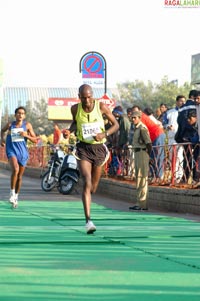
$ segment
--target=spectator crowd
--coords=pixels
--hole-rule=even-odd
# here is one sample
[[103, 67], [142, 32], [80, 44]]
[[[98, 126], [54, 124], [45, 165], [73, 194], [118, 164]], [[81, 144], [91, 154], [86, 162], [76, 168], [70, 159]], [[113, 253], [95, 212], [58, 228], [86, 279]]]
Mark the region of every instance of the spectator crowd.
[[[183, 95], [177, 95], [174, 103], [174, 107], [170, 108], [164, 103], [160, 103], [159, 108], [154, 112], [152, 108], [148, 107], [143, 109], [137, 105], [127, 108], [125, 113], [121, 106], [116, 106], [112, 112], [119, 124], [119, 130], [114, 134], [109, 136], [107, 140], [107, 145], [110, 150], [111, 154], [110, 160], [108, 164], [108, 174], [113, 175], [125, 175], [134, 177], [134, 156], [135, 156], [133, 140], [135, 127], [132, 117], [135, 112], [140, 112], [142, 125], [143, 123], [148, 130], [152, 144], [152, 150], [150, 154], [150, 161], [154, 162], [156, 179], [161, 183], [164, 179], [164, 162], [167, 157], [169, 162], [174, 162], [174, 171], [175, 179], [177, 183], [189, 181], [192, 172], [192, 181], [199, 182], [199, 175], [196, 163], [199, 157], [200, 122], [200, 91], [194, 89], [189, 92], [188, 99]], [[109, 129], [109, 123], [105, 118], [105, 129]]]

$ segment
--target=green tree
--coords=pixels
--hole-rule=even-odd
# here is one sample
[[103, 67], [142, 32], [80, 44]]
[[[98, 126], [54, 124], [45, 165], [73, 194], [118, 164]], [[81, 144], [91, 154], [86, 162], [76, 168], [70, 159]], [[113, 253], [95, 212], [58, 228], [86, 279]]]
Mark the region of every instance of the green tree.
[[160, 106], [161, 103], [163, 103], [167, 104], [168, 107], [173, 107], [175, 103], [176, 96], [179, 94], [179, 90], [178, 85], [173, 82], [169, 82], [168, 79], [168, 77], [167, 76], [163, 78], [159, 84], [155, 85], [154, 99], [153, 104], [154, 102], [154, 109]]
[[48, 120], [48, 109], [47, 104], [45, 99], [41, 99], [40, 101], [36, 101], [35, 100], [34, 105], [30, 102], [32, 101], [28, 101], [26, 105], [26, 111], [27, 111], [26, 115], [26, 119], [32, 124], [33, 128], [37, 135], [45, 135], [47, 136], [53, 133], [53, 122]]
[[159, 84], [154, 84], [149, 80], [146, 85], [143, 81], [136, 80], [133, 82], [129, 82], [121, 83], [117, 85], [118, 87], [119, 93], [121, 97], [121, 103], [124, 109], [125, 109], [134, 105], [139, 105], [143, 110], [145, 107], [149, 107], [154, 110], [159, 107], [161, 103], [165, 103], [170, 108], [175, 106], [175, 102], [176, 96], [180, 94], [185, 96], [187, 100], [189, 92], [193, 87], [187, 82], [182, 86], [178, 86], [177, 81], [173, 81], [169, 82], [168, 78], [166, 75]]
[[10, 114], [9, 116], [8, 106], [6, 105], [5, 109], [4, 114], [1, 119], [1, 127], [4, 127], [8, 122], [13, 120], [13, 115]]
[[127, 82], [120, 84], [118, 84], [118, 88], [120, 92], [122, 106], [125, 108], [131, 107], [134, 105], [138, 105], [144, 107], [144, 106], [148, 106], [150, 105], [153, 94], [154, 87], [152, 82], [148, 81], [147, 85], [142, 81], [137, 80], [134, 82]]

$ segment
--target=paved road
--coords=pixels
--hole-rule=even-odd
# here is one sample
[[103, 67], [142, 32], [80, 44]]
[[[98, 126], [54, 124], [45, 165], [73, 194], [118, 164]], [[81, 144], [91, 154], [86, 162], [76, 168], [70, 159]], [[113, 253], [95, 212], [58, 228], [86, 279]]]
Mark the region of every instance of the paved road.
[[[41, 188], [41, 180], [38, 178], [33, 178], [28, 176], [24, 176], [23, 179], [22, 188], [19, 197], [19, 202], [22, 201], [61, 201], [65, 202], [70, 201], [76, 201], [81, 202], [81, 189], [78, 185], [75, 189], [70, 195], [63, 195], [59, 193], [56, 188], [50, 192], [44, 192]], [[93, 196], [93, 202], [115, 210], [125, 211], [129, 211], [130, 203], [123, 201], [111, 199], [104, 195], [99, 195], [97, 194]], [[10, 171], [1, 169], [0, 172], [0, 200], [7, 200], [9, 195], [10, 187], [9, 189], [10, 181]], [[198, 221], [200, 222], [200, 216], [196, 215], [188, 214], [174, 213], [164, 212], [158, 211], [154, 209], [150, 209], [149, 214], [153, 213], [165, 215], [170, 216], [182, 217], [188, 219]]]
[[[42, 190], [40, 184], [41, 180], [36, 178], [32, 178], [27, 176], [23, 176], [23, 181], [21, 191], [19, 195], [19, 202], [25, 200], [36, 201], [40, 200], [49, 201], [64, 201], [69, 197], [60, 194], [58, 192], [56, 189], [51, 192], [47, 193]], [[10, 181], [10, 171], [6, 170], [1, 170], [0, 173], [0, 182], [1, 200], [7, 200], [9, 195], [9, 193], [10, 187], [9, 189]], [[78, 195], [76, 193], [75, 197], [77, 198]], [[70, 196], [71, 199], [73, 197], [71, 196]]]
[[[49, 193], [43, 192], [40, 187], [40, 180], [24, 176], [19, 208], [12, 211], [6, 203], [9, 193], [10, 171], [0, 170], [0, 229], [1, 237], [0, 241], [1, 253], [0, 276], [0, 300], [5, 301], [17, 300], [42, 301], [50, 300], [55, 301], [61, 300], [94, 301], [101, 300], [130, 301], [134, 300], [153, 301], [167, 300], [186, 301], [199, 301], [200, 295], [200, 263], [199, 249], [200, 243], [199, 233], [200, 229], [200, 223], [180, 218], [172, 218], [160, 212], [153, 211], [132, 213], [127, 212], [130, 203], [120, 202], [98, 195], [94, 197], [92, 211], [97, 230], [93, 235], [86, 235], [81, 200], [80, 187], [72, 194], [68, 196], [61, 195], [55, 190]], [[94, 202], [105, 205], [99, 207]]]

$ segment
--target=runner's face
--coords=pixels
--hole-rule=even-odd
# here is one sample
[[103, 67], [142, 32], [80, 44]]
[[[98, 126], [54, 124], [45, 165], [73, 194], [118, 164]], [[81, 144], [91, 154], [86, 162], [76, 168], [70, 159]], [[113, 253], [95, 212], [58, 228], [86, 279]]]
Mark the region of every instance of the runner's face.
[[22, 109], [20, 109], [16, 112], [15, 116], [17, 121], [21, 121], [21, 120], [25, 119], [25, 111]]
[[79, 95], [80, 100], [81, 100], [83, 108], [87, 108], [89, 109], [93, 107], [93, 103], [94, 103], [92, 91], [89, 89], [85, 90], [83, 90]]

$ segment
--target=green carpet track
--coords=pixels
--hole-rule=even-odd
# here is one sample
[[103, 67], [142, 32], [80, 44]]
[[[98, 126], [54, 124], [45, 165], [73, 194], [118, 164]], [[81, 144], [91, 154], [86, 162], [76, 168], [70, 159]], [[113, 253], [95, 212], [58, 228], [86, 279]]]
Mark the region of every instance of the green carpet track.
[[112, 210], [92, 203], [92, 214], [97, 230], [94, 235], [86, 235], [82, 204], [81, 202], [50, 202], [44, 201], [38, 202], [22, 201], [17, 209], [12, 210], [9, 204], [2, 201], [0, 205], [0, 301], [54, 301], [61, 300], [94, 301], [98, 300], [113, 301], [161, 301], [200, 301], [200, 223], [190, 221], [185, 219], [158, 215], [147, 212], [123, 212]]

